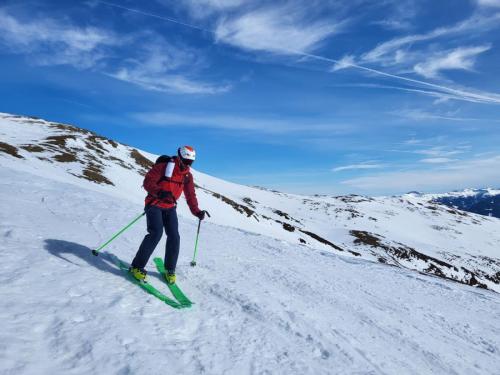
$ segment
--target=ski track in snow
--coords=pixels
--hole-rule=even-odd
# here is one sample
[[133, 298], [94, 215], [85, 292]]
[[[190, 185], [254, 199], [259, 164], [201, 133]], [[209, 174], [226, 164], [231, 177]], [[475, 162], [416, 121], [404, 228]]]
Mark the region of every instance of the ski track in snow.
[[[113, 255], [129, 263], [145, 233], [145, 221], [141, 221], [113, 243], [96, 259], [89, 250], [102, 242], [142, 211], [142, 202], [132, 203], [99, 193], [4, 168], [0, 185], [0, 235], [2, 239], [0, 283], [2, 329], [0, 333], [0, 374], [147, 374], [162, 373], [195, 374], [498, 374], [500, 370], [500, 298], [498, 294], [393, 267], [297, 245], [205, 221], [202, 226], [197, 268], [189, 268], [197, 222], [188, 217], [180, 217], [181, 249], [178, 271], [179, 285], [196, 304], [191, 309], [175, 310], [133, 285], [113, 263]], [[166, 292], [151, 260], [148, 269], [152, 283]], [[163, 257], [164, 237], [154, 255]]]

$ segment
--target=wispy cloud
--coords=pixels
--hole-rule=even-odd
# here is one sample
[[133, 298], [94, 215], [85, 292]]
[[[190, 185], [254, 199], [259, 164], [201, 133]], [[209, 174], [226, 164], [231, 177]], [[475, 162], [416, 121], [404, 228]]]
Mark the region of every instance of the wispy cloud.
[[370, 176], [360, 177], [342, 181], [342, 184], [364, 191], [368, 191], [374, 193], [390, 191], [401, 193], [407, 192], [412, 190], [429, 191], [446, 191], [461, 188], [472, 187], [470, 188], [489, 186], [500, 186], [500, 171], [498, 167], [500, 163], [500, 155], [496, 155], [488, 158], [478, 159], [473, 159], [452, 163], [446, 166], [433, 169], [416, 169], [409, 171], [405, 171], [379, 174]]
[[190, 94], [215, 94], [227, 92], [231, 89], [231, 84], [214, 84], [208, 83], [189, 77], [190, 73], [186, 72], [186, 67], [189, 67], [189, 71], [193, 72], [203, 63], [199, 61], [200, 57], [193, 51], [186, 48], [180, 48], [168, 43], [157, 36], [153, 41], [138, 49], [136, 58], [124, 60], [117, 70], [112, 70], [107, 74], [117, 79], [135, 84], [147, 89], [162, 92]]
[[[351, 55], [347, 55], [340, 60], [328, 59], [334, 64], [332, 70], [337, 71], [344, 68], [353, 68], [377, 75], [398, 80], [412, 87], [399, 86], [391, 87], [394, 89], [418, 93], [435, 97], [441, 102], [452, 99], [480, 103], [491, 103], [500, 104], [500, 95], [467, 88], [463, 88], [451, 83], [445, 84], [437, 84], [409, 77], [405, 75], [391, 72], [386, 70], [397, 68], [403, 72], [413, 71], [427, 78], [438, 78], [441, 71], [452, 69], [462, 69], [469, 70], [473, 69], [476, 56], [489, 49], [491, 45], [483, 44], [478, 46], [466, 47], [461, 46], [454, 49], [443, 50], [436, 52], [436, 45], [432, 51], [428, 45], [425, 50], [418, 50], [415, 45], [437, 39], [474, 33], [476, 35], [500, 27], [500, 12], [487, 14], [479, 12], [459, 23], [450, 26], [440, 27], [425, 33], [408, 35], [403, 37], [394, 38], [388, 41], [381, 43], [371, 50], [361, 55], [358, 61]], [[372, 68], [366, 64], [378, 64], [386, 69]], [[432, 57], [428, 58], [429, 53], [432, 53]]]
[[331, 72], [333, 72], [351, 67], [356, 64], [355, 63], [355, 56], [351, 55], [345, 55], [339, 60], [335, 63], [331, 69]]
[[460, 47], [452, 50], [439, 52], [429, 58], [425, 61], [417, 64], [414, 68], [415, 72], [427, 78], [435, 78], [439, 76], [440, 71], [445, 70], [472, 70], [474, 66], [476, 56], [490, 49], [492, 45], [481, 45], [483, 46], [465, 47]]
[[500, 0], [477, 0], [477, 4], [482, 7], [493, 7], [500, 8]]
[[421, 159], [420, 162], [430, 164], [439, 164], [448, 163], [454, 161], [455, 161], [455, 159], [445, 158], [441, 157], [439, 158], [429, 158]]
[[271, 6], [246, 12], [240, 15], [221, 20], [218, 24], [215, 33], [217, 41], [248, 50], [285, 54], [294, 54], [294, 51], [309, 51], [315, 48], [322, 41], [333, 34], [339, 31], [340, 27], [338, 23], [330, 19], [317, 20], [312, 22], [306, 19], [307, 14], [301, 6], [287, 4], [289, 5]]
[[389, 149], [385, 151], [408, 154], [423, 155], [427, 158], [419, 160], [421, 161], [425, 160], [431, 163], [434, 161], [442, 159], [449, 159], [452, 157], [456, 157], [459, 155], [463, 156], [470, 152], [471, 148], [471, 145], [467, 143], [460, 143], [456, 145], [451, 145], [449, 140], [448, 140], [443, 136], [427, 139], [418, 139], [412, 138], [401, 143], [406, 146], [404, 149]]
[[146, 112], [144, 113], [134, 113], [130, 115], [134, 120], [151, 126], [166, 127], [184, 126], [185, 127], [215, 129], [231, 131], [242, 131], [266, 134], [279, 134], [308, 133], [312, 132], [333, 134], [344, 133], [353, 127], [348, 125], [325, 122], [318, 123], [305, 119], [294, 119], [284, 120], [272, 118], [233, 116], [225, 115], [195, 114], [182, 114], [162, 112]]
[[[350, 64], [344, 60], [343, 65], [347, 68], [354, 68], [371, 74], [393, 79], [404, 82], [411, 85], [419, 87], [424, 87], [425, 89], [420, 88], [392, 87], [392, 88], [405, 91], [421, 93], [427, 95], [436, 97], [439, 99], [452, 99], [478, 103], [500, 104], [500, 94], [486, 92], [465, 88], [455, 88], [411, 78], [404, 76], [390, 73], [380, 70], [357, 64]], [[296, 54], [318, 60], [335, 64], [339, 64], [340, 60], [333, 59], [318, 55], [307, 53], [298, 53]]]
[[416, 16], [418, 10], [417, 3], [413, 0], [400, 0], [395, 2], [386, 2], [385, 5], [389, 7], [388, 15], [383, 19], [378, 21], [374, 21], [373, 24], [378, 25], [390, 30], [406, 30], [412, 28], [413, 24], [411, 23]]
[[398, 51], [403, 47], [413, 45], [420, 42], [428, 41], [439, 38], [473, 32], [477, 34], [491, 29], [499, 27], [500, 13], [494, 13], [489, 15], [480, 14], [476, 14], [469, 18], [452, 26], [442, 27], [437, 28], [426, 33], [409, 35], [402, 37], [395, 38], [377, 45], [375, 48], [361, 56], [361, 62], [393, 63], [397, 58]]
[[22, 20], [10, 14], [5, 9], [0, 9], [0, 43], [7, 47], [8, 51], [19, 54], [30, 54], [30, 62], [39, 65], [71, 65], [81, 69], [93, 68], [110, 55], [110, 47], [122, 44], [123, 40], [114, 33], [104, 29], [92, 26], [80, 27], [66, 22], [58, 21], [49, 18], [41, 19], [28, 19]]
[[109, 74], [111, 77], [140, 86], [146, 89], [155, 91], [171, 93], [194, 94], [214, 94], [225, 93], [231, 89], [231, 85], [218, 86], [189, 79], [185, 76], [173, 74], [164, 74], [147, 71], [141, 67], [131, 68], [122, 68], [115, 72]]
[[[163, 92], [189, 94], [215, 94], [227, 92], [231, 89], [231, 84], [213, 84], [196, 79], [196, 74], [200, 69], [202, 58], [196, 50], [183, 46], [175, 46], [167, 41], [161, 36], [151, 31], [144, 31], [118, 36], [115, 32], [93, 26], [80, 27], [67, 20], [63, 22], [50, 17], [27, 19], [22, 19], [0, 8], [0, 44], [5, 45], [10, 53], [29, 55], [29, 62], [39, 65], [68, 65], [81, 69], [89, 69], [139, 86], [145, 89]], [[128, 48], [128, 58], [121, 58], [122, 48]]]
[[[446, 86], [420, 80], [355, 63], [352, 57], [348, 55], [341, 59], [334, 59], [309, 52], [317, 47], [329, 37], [341, 31], [349, 19], [338, 21], [322, 18], [311, 21], [304, 4], [291, 2], [284, 5], [245, 9], [241, 12], [221, 17], [215, 30], [208, 30], [200, 27], [157, 15], [140, 12], [142, 14], [172, 22], [211, 33], [219, 43], [225, 43], [245, 50], [265, 52], [280, 55], [302, 57], [298, 62], [307, 63], [313, 60], [334, 64], [330, 71], [353, 68], [370, 75], [375, 75], [403, 82], [412, 87], [394, 86], [394, 89], [436, 97], [438, 102], [446, 101], [451, 99], [477, 103], [500, 104], [500, 94], [466, 88]], [[361, 62], [375, 62], [382, 63], [388, 59], [397, 63], [407, 60], [407, 52], [399, 50], [403, 46], [444, 36], [469, 32], [481, 32], [498, 26], [500, 13], [486, 16], [479, 14], [452, 26], [439, 28], [424, 34], [419, 34], [393, 39], [378, 46], [361, 57]], [[122, 6], [110, 5], [126, 9]], [[138, 12], [132, 8], [130, 11]]]
[[249, 2], [251, 0], [183, 0], [181, 4], [188, 8], [190, 15], [196, 19], [201, 19], [224, 12], [230, 11], [236, 9]]
[[420, 109], [400, 109], [389, 114], [406, 119], [417, 121], [442, 120], [446, 121], [459, 122], [490, 122], [495, 123], [500, 122], [500, 119], [494, 119], [474, 117], [465, 117], [459, 115], [458, 111], [444, 111], [446, 112], [436, 111], [432, 112]]
[[377, 169], [382, 168], [386, 165], [381, 164], [365, 163], [361, 163], [359, 164], [355, 164], [337, 167], [332, 169], [333, 172], [337, 172], [351, 170], [358, 170], [373, 169]]
[[427, 155], [436, 157], [440, 158], [455, 155], [462, 154], [469, 147], [467, 146], [463, 146], [459, 148], [457, 147], [451, 150], [446, 147], [442, 146], [437, 146], [427, 149], [422, 149], [413, 151], [409, 151], [416, 154]]
[[[439, 84], [436, 90], [432, 90], [432, 85], [430, 89], [426, 89], [408, 86], [401, 86], [385, 84], [369, 83], [359, 83], [355, 84], [332, 85], [334, 87], [353, 87], [373, 89], [382, 89], [402, 91], [436, 98], [434, 104], [454, 100], [478, 103], [500, 103], [500, 94], [484, 92], [465, 88], [461, 89], [460, 88], [456, 94], [453, 88], [440, 85]], [[416, 80], [416, 82], [422, 82], [421, 87], [428, 83], [422, 81]], [[381, 76], [385, 76], [385, 72], [380, 72]], [[401, 76], [402, 81], [406, 79], [406, 77]], [[477, 93], [481, 97], [474, 97]], [[417, 87], [418, 83], [413, 84]]]

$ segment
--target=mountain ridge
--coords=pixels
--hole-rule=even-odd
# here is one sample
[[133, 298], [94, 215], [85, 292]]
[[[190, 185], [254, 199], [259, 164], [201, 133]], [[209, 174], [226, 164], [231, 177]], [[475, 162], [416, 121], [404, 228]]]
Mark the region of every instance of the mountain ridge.
[[[494, 252], [500, 241], [500, 220], [472, 214], [434, 202], [426, 196], [407, 195], [396, 197], [368, 197], [354, 194], [334, 197], [318, 195], [302, 196], [230, 183], [194, 170], [193, 172], [201, 205], [215, 214], [214, 222], [227, 225], [313, 248], [336, 252], [377, 262], [406, 268], [471, 285], [500, 291], [500, 263]], [[142, 178], [157, 156], [122, 144], [74, 126], [14, 115], [0, 114], [0, 125], [5, 142], [0, 147], [1, 162], [32, 173], [50, 174], [51, 178], [75, 184], [84, 181], [89, 188], [122, 197], [138, 204], [143, 201]], [[182, 201], [179, 208], [181, 216], [191, 217], [187, 208]]]

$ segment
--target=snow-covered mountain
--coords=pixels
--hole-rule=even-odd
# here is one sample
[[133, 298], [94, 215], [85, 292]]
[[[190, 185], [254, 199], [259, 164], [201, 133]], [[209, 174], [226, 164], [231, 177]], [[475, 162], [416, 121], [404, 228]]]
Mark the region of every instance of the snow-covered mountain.
[[[429, 373], [495, 374], [500, 366], [499, 319], [500, 292], [500, 220], [430, 203], [423, 197], [302, 196], [237, 185], [194, 171], [200, 207], [209, 210], [213, 217], [202, 224], [198, 267], [189, 268], [197, 222], [182, 202], [179, 208], [182, 242], [178, 274], [179, 282], [196, 304], [191, 310], [174, 311], [129, 283], [113, 263], [117, 257], [129, 263], [144, 235], [144, 223], [139, 223], [114, 242], [97, 258], [90, 255], [90, 249], [104, 241], [143, 210], [142, 177], [156, 156], [75, 127], [27, 117], [0, 114], [0, 217], [1, 253], [0, 294], [3, 305], [0, 316], [5, 324], [0, 334], [0, 373], [185, 373], [232, 374]], [[159, 275], [149, 268], [152, 282], [160, 287]]]
[[[327, 251], [331, 251], [429, 273], [468, 284], [500, 291], [500, 220], [473, 214], [428, 201], [436, 198], [428, 195], [408, 194], [402, 197], [328, 196], [301, 196], [234, 184], [195, 171], [195, 180], [201, 205], [213, 213], [212, 222]], [[145, 193], [141, 188], [143, 176], [157, 156], [116, 142], [77, 127], [9, 114], [0, 114], [2, 164], [20, 170], [37, 175], [48, 176], [55, 180], [84, 186], [90, 189], [122, 197], [140, 203]], [[189, 216], [184, 205], [181, 212]]]
[[421, 194], [415, 193], [412, 195], [419, 195], [426, 198], [430, 201], [442, 204], [465, 211], [479, 214], [489, 216], [500, 218], [500, 189], [484, 188], [486, 189], [466, 189], [462, 191], [457, 191], [439, 194]]

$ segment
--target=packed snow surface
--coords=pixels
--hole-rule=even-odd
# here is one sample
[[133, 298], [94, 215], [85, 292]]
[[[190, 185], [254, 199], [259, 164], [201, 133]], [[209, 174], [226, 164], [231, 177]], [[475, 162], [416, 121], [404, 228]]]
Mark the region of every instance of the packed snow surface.
[[[178, 269], [179, 285], [196, 304], [190, 309], [174, 310], [134, 285], [114, 265], [114, 257], [130, 262], [145, 231], [142, 221], [110, 245], [100, 257], [93, 257], [89, 251], [142, 211], [142, 204], [4, 167], [0, 184], [0, 233], [2, 237], [0, 285], [2, 329], [0, 333], [0, 374], [150, 374], [154, 373], [205, 374], [495, 374], [500, 369], [499, 320], [500, 299], [498, 294], [403, 269], [289, 243], [262, 235], [206, 222], [202, 225], [198, 266], [192, 269], [189, 264], [197, 223], [189, 217], [181, 217], [182, 248]], [[166, 291], [150, 262], [148, 269], [152, 284]], [[162, 257], [162, 245], [155, 253]]]
[[[457, 374], [500, 374], [500, 295], [493, 291], [500, 291], [500, 221], [430, 203], [423, 197], [298, 196], [234, 184], [194, 171], [200, 207], [210, 211], [213, 217], [202, 224], [197, 267], [190, 267], [197, 223], [182, 200], [178, 209], [180, 218], [181, 253], [177, 271], [180, 288], [196, 303], [191, 309], [175, 310], [131, 283], [116, 266], [117, 259], [130, 263], [145, 233], [145, 218], [109, 245], [98, 258], [89, 252], [142, 212], [144, 193], [140, 186], [147, 166], [142, 156], [154, 161], [156, 156], [96, 135], [85, 130], [42, 120], [0, 113], [0, 292], [2, 328], [0, 332], [0, 374]], [[150, 262], [148, 268], [151, 283], [167, 294], [168, 290]], [[486, 290], [422, 273], [432, 273], [472, 285], [491, 288]], [[163, 257], [164, 239], [154, 254]]]

